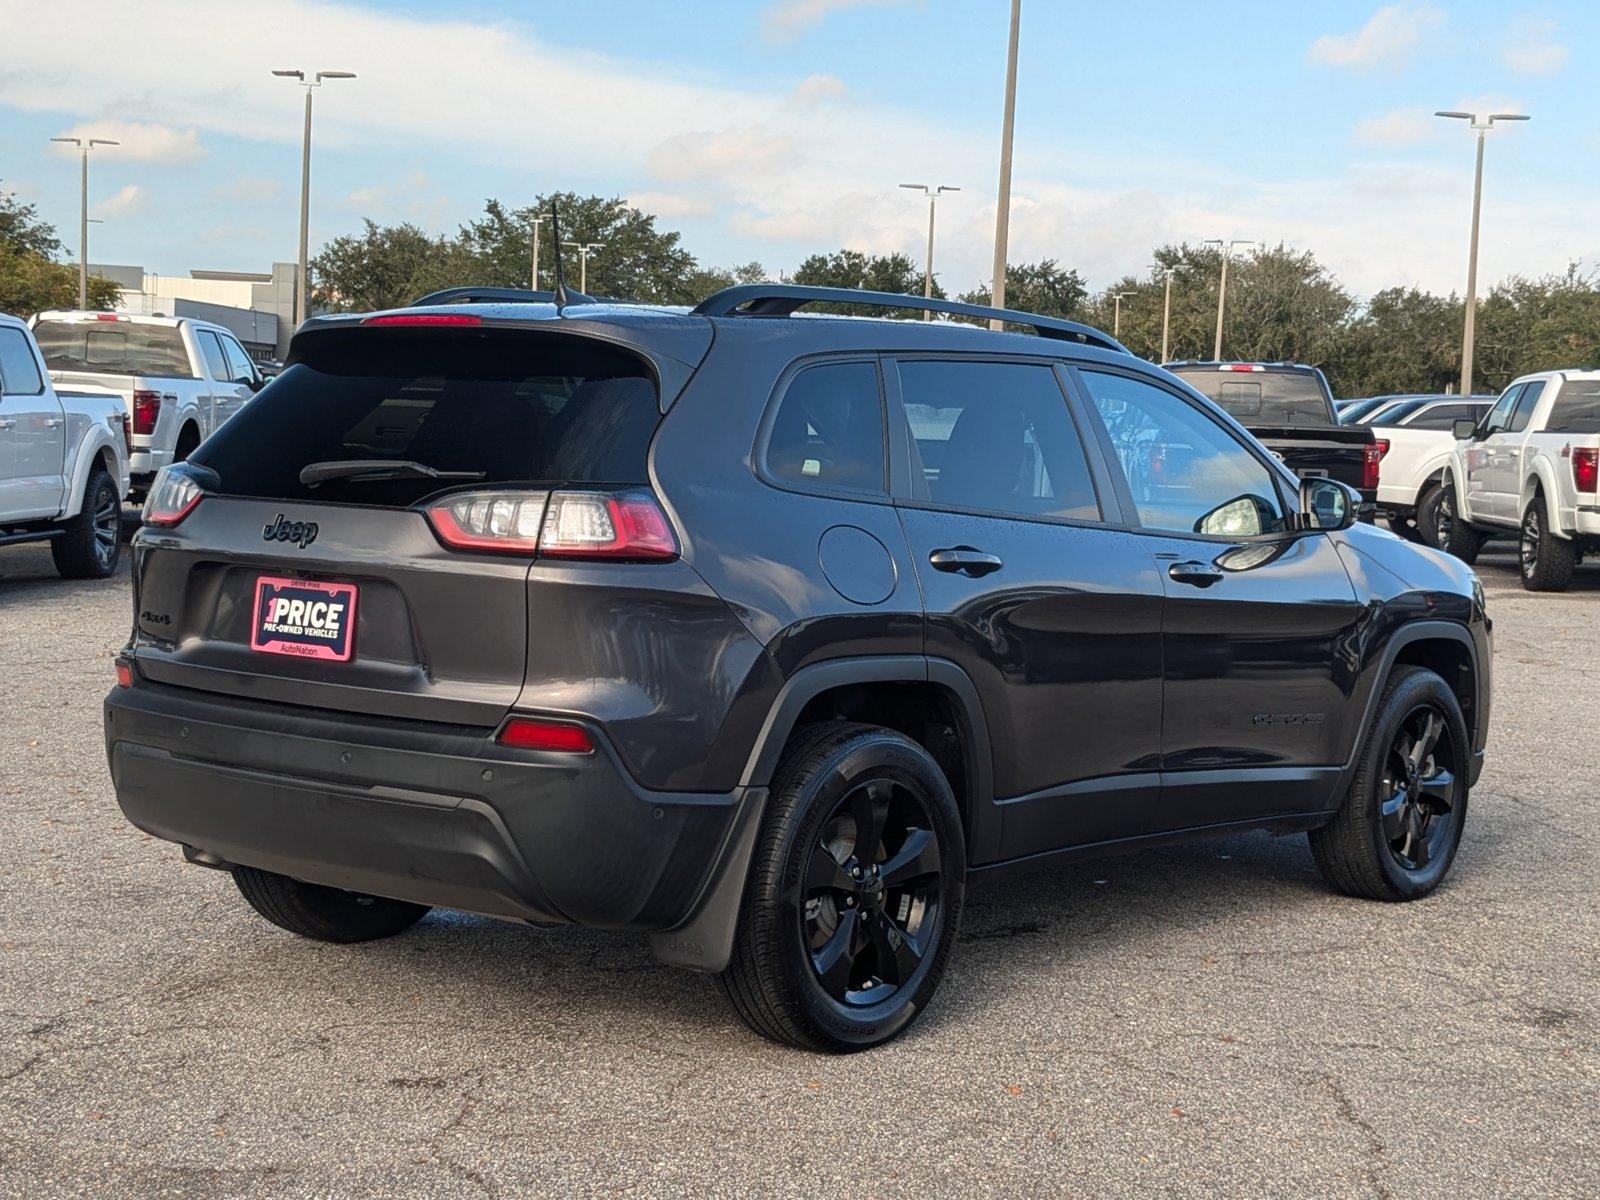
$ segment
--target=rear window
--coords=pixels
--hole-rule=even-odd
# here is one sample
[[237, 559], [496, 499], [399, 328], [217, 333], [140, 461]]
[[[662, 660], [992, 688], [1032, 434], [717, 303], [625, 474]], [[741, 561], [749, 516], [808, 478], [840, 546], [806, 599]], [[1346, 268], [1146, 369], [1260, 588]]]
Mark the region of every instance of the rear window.
[[1600, 381], [1584, 380], [1565, 382], [1555, 401], [1546, 425], [1546, 431], [1564, 433], [1600, 433]]
[[148, 325], [122, 321], [83, 320], [79, 321], [44, 320], [35, 325], [34, 334], [49, 370], [180, 378], [194, 377], [179, 327]]
[[1277, 370], [1251, 371], [1220, 370], [1213, 367], [1172, 368], [1174, 373], [1245, 425], [1328, 425], [1334, 421], [1321, 379], [1314, 372]]
[[[290, 500], [406, 507], [445, 487], [545, 483], [648, 485], [647, 452], [660, 415], [656, 385], [643, 361], [593, 340], [519, 330], [416, 330], [399, 328], [331, 331], [305, 337], [294, 362], [191, 457], [218, 474], [220, 494]], [[420, 477], [300, 483], [300, 471], [310, 464], [352, 460], [400, 460], [473, 477], [443, 481]]]

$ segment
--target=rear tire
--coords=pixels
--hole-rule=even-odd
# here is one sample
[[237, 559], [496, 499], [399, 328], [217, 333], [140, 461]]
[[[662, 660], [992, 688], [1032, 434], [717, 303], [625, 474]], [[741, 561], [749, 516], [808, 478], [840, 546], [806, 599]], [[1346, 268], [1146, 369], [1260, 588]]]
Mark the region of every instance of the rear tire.
[[64, 524], [63, 532], [51, 540], [52, 559], [59, 574], [66, 579], [106, 578], [115, 572], [120, 558], [121, 534], [121, 500], [115, 483], [101, 467], [95, 466], [89, 475], [79, 513]]
[[313, 940], [336, 943], [355, 943], [389, 937], [409, 928], [430, 911], [428, 906], [316, 885], [252, 867], [234, 866], [231, 875], [243, 896], [257, 913], [278, 927]]
[[879, 1045], [903, 1032], [927, 1004], [940, 982], [954, 938], [964, 896], [966, 862], [960, 817], [949, 784], [927, 751], [899, 733], [871, 725], [831, 722], [806, 729], [793, 740], [779, 765], [750, 870], [730, 962], [720, 981], [736, 1010], [752, 1030], [775, 1041], [817, 1052], [844, 1053]]
[[1439, 536], [1439, 510], [1443, 495], [1442, 484], [1433, 483], [1422, 493], [1417, 502], [1415, 513], [1415, 524], [1423, 544], [1440, 549]]
[[1442, 484], [1436, 525], [1437, 531], [1437, 546], [1469, 565], [1475, 563], [1485, 537], [1461, 519], [1453, 484], [1448, 479]]
[[1545, 507], [1543, 493], [1537, 490], [1524, 512], [1519, 541], [1519, 563], [1522, 582], [1527, 590], [1537, 592], [1559, 592], [1567, 590], [1571, 585], [1577, 556], [1576, 544], [1571, 540], [1561, 538], [1553, 532]]

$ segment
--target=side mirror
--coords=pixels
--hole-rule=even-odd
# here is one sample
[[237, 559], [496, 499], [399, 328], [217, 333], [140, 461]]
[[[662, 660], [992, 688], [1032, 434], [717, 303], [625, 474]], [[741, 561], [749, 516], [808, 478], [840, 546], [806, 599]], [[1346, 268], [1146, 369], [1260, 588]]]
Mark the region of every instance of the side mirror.
[[1194, 525], [1195, 532], [1214, 536], [1245, 537], [1257, 536], [1267, 528], [1268, 521], [1276, 517], [1276, 513], [1257, 496], [1246, 493], [1220, 504], [1202, 516]]
[[1338, 530], [1349, 528], [1355, 522], [1362, 500], [1360, 493], [1344, 483], [1325, 477], [1310, 477], [1302, 480], [1299, 491], [1302, 527], [1307, 529]]
[[1453, 437], [1459, 441], [1473, 439], [1476, 433], [1478, 422], [1474, 418], [1465, 417], [1455, 419], [1452, 426]]

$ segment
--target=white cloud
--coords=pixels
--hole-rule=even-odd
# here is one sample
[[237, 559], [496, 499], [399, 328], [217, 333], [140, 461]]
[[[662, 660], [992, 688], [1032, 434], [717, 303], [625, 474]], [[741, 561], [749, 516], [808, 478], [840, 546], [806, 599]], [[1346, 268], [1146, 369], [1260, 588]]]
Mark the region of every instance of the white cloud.
[[1416, 0], [1404, 0], [1377, 10], [1364, 25], [1350, 33], [1321, 35], [1311, 46], [1308, 57], [1312, 62], [1320, 65], [1370, 70], [1382, 67], [1397, 69], [1404, 67], [1426, 39], [1445, 23], [1445, 13], [1434, 5]]
[[[193, 128], [182, 130], [161, 124], [107, 120], [95, 120], [76, 125], [59, 136], [85, 139], [96, 138], [114, 140], [120, 145], [96, 148], [94, 154], [111, 154], [123, 160], [165, 164], [191, 163], [203, 157], [206, 152], [200, 144], [197, 131]], [[71, 145], [57, 144], [56, 148], [59, 153], [78, 154], [80, 149]]]
[[639, 191], [630, 193], [627, 198], [627, 203], [636, 208], [666, 220], [708, 217], [715, 212], [716, 206], [710, 199], [678, 193], [658, 191]]
[[1509, 35], [1505, 40], [1502, 53], [1503, 62], [1512, 71], [1519, 74], [1542, 76], [1552, 75], [1563, 69], [1568, 57], [1568, 49], [1558, 38], [1558, 27], [1555, 22], [1531, 17], [1522, 17], [1513, 22]]
[[1358, 122], [1354, 131], [1355, 140], [1362, 143], [1390, 146], [1405, 146], [1418, 144], [1429, 140], [1436, 135], [1439, 122], [1427, 109], [1404, 108], [1395, 110], [1383, 115]]
[[790, 40], [803, 36], [833, 12], [856, 8], [882, 5], [899, 2], [899, 0], [775, 0], [767, 8], [763, 26], [767, 39], [777, 41]]
[[808, 75], [794, 90], [791, 97], [798, 103], [808, 105], [842, 99], [847, 93], [848, 89], [844, 82], [836, 76], [823, 73]]
[[419, 170], [410, 172], [401, 179], [358, 188], [345, 195], [339, 202], [345, 207], [365, 218], [377, 220], [400, 218], [427, 228], [438, 226], [448, 206], [448, 198], [438, 190], [427, 173]]
[[144, 189], [138, 185], [130, 184], [124, 186], [116, 193], [93, 204], [92, 211], [95, 216], [102, 218], [112, 218], [137, 213], [143, 209], [147, 195]]
[[743, 177], [769, 173], [795, 155], [794, 139], [755, 125], [712, 132], [689, 132], [667, 138], [650, 153], [649, 162], [650, 171], [662, 180], [678, 182], [701, 179], [708, 180], [736, 181]]
[[280, 199], [285, 190], [283, 181], [274, 176], [254, 175], [238, 175], [232, 179], [211, 189], [209, 197], [220, 204], [260, 204], [271, 203]]

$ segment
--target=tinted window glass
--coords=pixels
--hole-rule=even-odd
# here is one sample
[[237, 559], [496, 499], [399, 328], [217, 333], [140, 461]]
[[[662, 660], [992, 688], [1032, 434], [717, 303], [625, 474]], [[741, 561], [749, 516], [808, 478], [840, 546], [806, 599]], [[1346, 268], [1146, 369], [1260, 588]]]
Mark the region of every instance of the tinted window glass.
[[1403, 424], [1407, 419], [1433, 401], [1431, 397], [1419, 397], [1402, 401], [1387, 407], [1374, 415], [1368, 423], [1374, 426], [1390, 426]]
[[1531, 418], [1532, 412], [1542, 395], [1546, 384], [1542, 381], [1534, 381], [1526, 385], [1508, 424], [1508, 432], [1515, 433], [1525, 431]]
[[25, 333], [15, 328], [0, 329], [0, 390], [13, 395], [37, 395], [43, 392], [43, 380]]
[[1238, 371], [1214, 366], [1172, 368], [1173, 372], [1243, 423], [1260, 425], [1331, 424], [1335, 419], [1321, 380], [1315, 372], [1304, 370], [1275, 370], [1271, 369]]
[[227, 381], [229, 377], [229, 369], [225, 354], [217, 337], [214, 333], [202, 330], [197, 332], [196, 339], [205, 361], [207, 371], [213, 381]]
[[1510, 416], [1511, 411], [1522, 391], [1522, 385], [1514, 385], [1505, 392], [1491, 410], [1482, 427], [1482, 433], [1486, 436], [1505, 428]]
[[178, 327], [140, 324], [119, 320], [84, 320], [80, 321], [41, 321], [33, 329], [48, 369], [176, 378], [193, 378], [193, 371]]
[[566, 483], [648, 484], [647, 451], [660, 416], [655, 385], [640, 361], [598, 342], [519, 331], [378, 329], [329, 332], [306, 338], [295, 363], [201, 446], [191, 460], [218, 472], [222, 494], [405, 507], [445, 486], [426, 478], [329, 482], [310, 488], [299, 481], [300, 470], [311, 463], [358, 459], [411, 460], [442, 471], [476, 472], [482, 477], [453, 484]]
[[1451, 429], [1455, 420], [1462, 418], [1478, 418], [1483, 410], [1480, 406], [1468, 404], [1436, 404], [1423, 411], [1407, 422], [1407, 427], [1423, 429], [1442, 430]]
[[1213, 418], [1166, 390], [1125, 376], [1083, 370], [1083, 378], [1111, 438], [1144, 527], [1175, 532], [1241, 536], [1280, 531], [1285, 527], [1284, 514], [1272, 473]]
[[912, 481], [917, 497], [945, 507], [1027, 516], [1098, 520], [1100, 512], [1084, 452], [1058, 380], [1049, 366], [985, 362], [906, 361], [899, 365], [904, 410], [923, 487]]
[[227, 374], [221, 377], [238, 384], [250, 384], [254, 382], [255, 374], [248, 357], [238, 343], [230, 337], [222, 336], [220, 340], [227, 358], [228, 370]]
[[1547, 431], [1566, 433], [1600, 433], [1600, 381], [1591, 380], [1565, 382], [1557, 396], [1547, 423]]
[[767, 443], [766, 464], [770, 475], [783, 481], [882, 493], [885, 489], [885, 439], [877, 366], [870, 362], [829, 363], [806, 368], [794, 376], [781, 398]]

